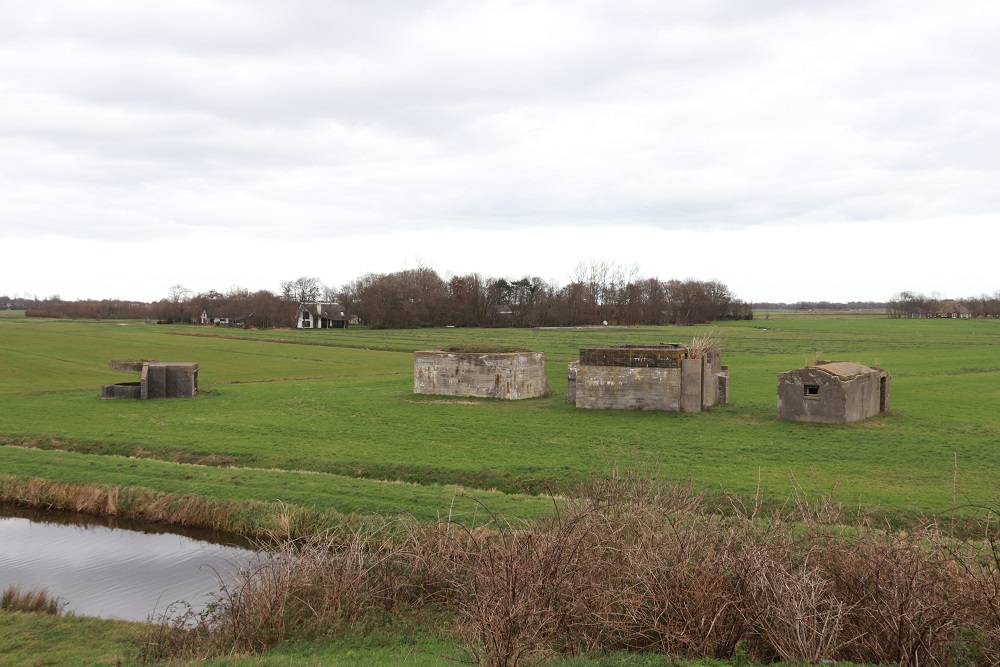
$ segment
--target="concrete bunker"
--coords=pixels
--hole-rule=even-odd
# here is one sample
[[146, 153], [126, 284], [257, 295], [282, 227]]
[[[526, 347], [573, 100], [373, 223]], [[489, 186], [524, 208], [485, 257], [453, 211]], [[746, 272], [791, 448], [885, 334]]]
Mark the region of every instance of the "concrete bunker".
[[198, 384], [199, 364], [191, 362], [123, 361], [111, 361], [108, 366], [115, 370], [140, 372], [140, 381], [111, 384], [102, 386], [101, 398], [106, 399], [129, 398], [141, 399], [164, 398], [192, 398], [198, 393]]
[[700, 412], [703, 408], [728, 403], [728, 367], [721, 364], [721, 350], [716, 346], [687, 346], [679, 344], [623, 345], [580, 349], [580, 361], [569, 363], [567, 400], [578, 408], [597, 409], [641, 409], [674, 412]]
[[889, 373], [877, 367], [869, 367], [856, 362], [834, 361], [818, 361], [806, 367], [778, 374], [778, 414], [780, 419], [822, 423], [844, 423], [862, 420], [875, 415], [887, 413], [890, 408], [891, 378]]
[[526, 350], [498, 347], [455, 346], [444, 350], [415, 351], [414, 362], [414, 393], [453, 396], [486, 397], [515, 400], [545, 396], [550, 393], [550, 387], [545, 373], [543, 353]]

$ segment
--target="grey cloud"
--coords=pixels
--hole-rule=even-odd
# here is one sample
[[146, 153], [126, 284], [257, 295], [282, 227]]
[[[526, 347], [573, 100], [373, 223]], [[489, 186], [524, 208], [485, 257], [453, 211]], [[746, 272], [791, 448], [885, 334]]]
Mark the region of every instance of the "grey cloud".
[[[97, 8], [73, 3], [0, 7], [17, 19], [0, 26], [0, 85], [27, 113], [0, 110], [0, 140], [8, 158], [0, 171], [1, 213], [30, 217], [36, 230], [115, 235], [131, 224], [133, 234], [157, 235], [165, 229], [219, 227], [272, 235], [283, 229], [327, 237], [358, 229], [413, 229], [428, 224], [506, 228], [545, 224], [640, 224], [668, 228], [864, 219], [996, 210], [996, 195], [978, 190], [997, 170], [997, 47], [987, 40], [997, 16], [946, 16], [928, 6], [901, 7], [893, 3], [720, 3], [634, 3], [571, 5], [536, 3], [103, 3]], [[54, 201], [74, 214], [49, 210]]]

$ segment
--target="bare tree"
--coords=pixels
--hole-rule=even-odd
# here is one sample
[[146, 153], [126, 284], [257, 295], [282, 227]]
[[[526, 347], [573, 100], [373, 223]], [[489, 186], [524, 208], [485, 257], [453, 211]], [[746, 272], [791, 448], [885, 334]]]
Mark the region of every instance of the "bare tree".
[[292, 281], [285, 281], [281, 283], [282, 297], [289, 301], [294, 301], [299, 303], [306, 302], [314, 302], [318, 300], [324, 289], [320, 280], [314, 277], [304, 276]]

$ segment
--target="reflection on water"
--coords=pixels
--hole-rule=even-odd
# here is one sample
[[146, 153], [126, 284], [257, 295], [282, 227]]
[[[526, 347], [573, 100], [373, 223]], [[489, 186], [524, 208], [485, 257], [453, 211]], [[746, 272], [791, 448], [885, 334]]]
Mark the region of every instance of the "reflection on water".
[[228, 581], [230, 573], [250, 559], [253, 552], [216, 533], [189, 531], [180, 534], [162, 526], [87, 517], [70, 513], [33, 512], [0, 506], [0, 589], [17, 583], [24, 589], [44, 586], [67, 603], [66, 609], [82, 615], [139, 620], [163, 611], [172, 602], [183, 600], [198, 606], [211, 601], [210, 593], [218, 591], [219, 576]]

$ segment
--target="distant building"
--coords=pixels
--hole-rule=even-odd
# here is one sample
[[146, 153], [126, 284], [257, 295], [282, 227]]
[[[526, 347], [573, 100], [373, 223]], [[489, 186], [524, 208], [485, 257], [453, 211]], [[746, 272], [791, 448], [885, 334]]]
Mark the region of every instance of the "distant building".
[[936, 308], [930, 309], [920, 309], [913, 311], [910, 315], [911, 318], [932, 318], [963, 319], [972, 318], [973, 314], [971, 310], [962, 304], [952, 299], [940, 301]]
[[233, 323], [232, 318], [218, 314], [219, 313], [210, 314], [207, 310], [203, 310], [200, 319], [200, 324], [226, 325], [230, 325]]
[[930, 316], [935, 317], [961, 319], [972, 318], [972, 311], [962, 304], [954, 300], [949, 300], [941, 301], [935, 313]]
[[320, 302], [302, 302], [298, 309], [296, 329], [312, 329], [347, 328], [349, 319], [346, 310], [341, 304]]
[[844, 423], [861, 420], [879, 414], [888, 412], [890, 405], [891, 380], [888, 372], [853, 362], [835, 361], [820, 361], [810, 366], [778, 374], [778, 413], [780, 419], [825, 423]]

